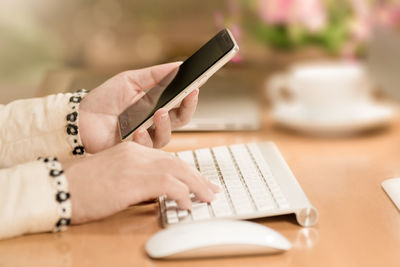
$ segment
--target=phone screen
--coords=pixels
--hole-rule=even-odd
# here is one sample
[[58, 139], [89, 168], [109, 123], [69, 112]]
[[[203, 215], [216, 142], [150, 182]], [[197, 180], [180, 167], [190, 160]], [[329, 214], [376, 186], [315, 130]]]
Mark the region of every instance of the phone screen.
[[234, 46], [234, 44], [229, 35], [226, 29], [220, 32], [180, 65], [177, 69], [168, 74], [161, 82], [154, 87], [148, 90], [144, 96], [119, 115], [119, 123], [122, 139], [126, 138], [152, 116], [160, 108], [164, 106], [173, 99], [188, 86], [211, 67], [220, 59], [228, 53]]

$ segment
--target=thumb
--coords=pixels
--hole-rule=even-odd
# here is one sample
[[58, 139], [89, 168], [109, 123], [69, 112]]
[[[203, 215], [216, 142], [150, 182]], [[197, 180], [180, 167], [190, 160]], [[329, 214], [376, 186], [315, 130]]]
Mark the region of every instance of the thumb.
[[182, 62], [175, 62], [166, 64], [156, 65], [151, 67], [135, 70], [125, 72], [126, 77], [128, 78], [128, 82], [132, 83], [134, 88], [139, 91], [143, 91], [149, 89], [153, 87], [157, 84], [168, 74], [179, 67]]

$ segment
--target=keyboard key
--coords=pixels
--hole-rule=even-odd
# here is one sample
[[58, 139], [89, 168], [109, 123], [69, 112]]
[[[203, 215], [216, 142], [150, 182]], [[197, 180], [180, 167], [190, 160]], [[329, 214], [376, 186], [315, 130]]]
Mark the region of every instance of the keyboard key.
[[237, 214], [244, 214], [253, 212], [253, 207], [250, 201], [250, 197], [249, 197], [237, 171], [235, 166], [232, 161], [232, 158], [229, 151], [227, 147], [217, 147], [212, 149], [214, 153], [217, 162], [223, 178], [224, 178], [226, 187], [228, 191], [234, 207]]
[[233, 215], [232, 211], [229, 207], [229, 209], [221, 207], [215, 207], [214, 205], [213, 210], [214, 214], [216, 218], [221, 218], [228, 217]]
[[190, 213], [188, 213], [188, 216], [179, 218], [179, 223], [193, 222], [193, 220], [191, 216], [190, 217]]
[[255, 143], [250, 143], [249, 145], [248, 143], [248, 148], [254, 158], [255, 161], [257, 165], [264, 177], [272, 177], [272, 175], [267, 164], [264, 159], [259, 149]]
[[210, 149], [197, 149], [199, 150], [195, 150], [196, 157], [199, 165], [200, 170], [202, 173], [207, 171], [210, 170], [215, 170], [215, 166], [214, 162]]
[[176, 210], [167, 210], [166, 212], [167, 222], [170, 224], [178, 223], [179, 221]]
[[230, 215], [234, 214], [233, 213], [228, 201], [227, 200], [224, 192], [220, 192], [215, 195], [215, 200], [210, 203], [215, 216], [216, 217], [224, 217]]
[[178, 218], [181, 219], [188, 216], [189, 214], [190, 213], [186, 210], [178, 210], [177, 213]]
[[279, 186], [273, 177], [272, 174], [269, 169], [268, 165], [264, 159], [259, 149], [255, 143], [250, 143], [252, 144], [248, 144], [249, 151], [251, 152], [258, 167], [264, 177], [267, 184], [274, 198], [278, 204], [279, 208], [287, 208], [290, 206], [289, 205], [286, 199], [282, 193], [280, 188]]
[[197, 150], [195, 151], [196, 155], [199, 165], [200, 172], [208, 179], [213, 183], [221, 187], [222, 188], [223, 186], [220, 180], [217, 168], [216, 167], [213, 160], [212, 155], [209, 149], [200, 149], [202, 150]]
[[194, 221], [199, 220], [206, 219], [210, 218], [210, 215], [207, 203], [193, 203], [192, 205], [191, 214]]
[[193, 152], [191, 151], [182, 151], [184, 152], [179, 152], [177, 153], [178, 157], [190, 165], [194, 166], [195, 168], [196, 166], [196, 164], [193, 156]]
[[256, 206], [257, 210], [263, 211], [272, 210], [275, 206], [275, 202], [270, 193], [258, 170], [256, 165], [245, 146], [241, 145], [231, 145], [230, 149], [236, 161], [243, 178], [251, 195]]
[[166, 200], [165, 203], [165, 208], [168, 209], [174, 209], [178, 208], [178, 206], [176, 202], [177, 201], [171, 200]]

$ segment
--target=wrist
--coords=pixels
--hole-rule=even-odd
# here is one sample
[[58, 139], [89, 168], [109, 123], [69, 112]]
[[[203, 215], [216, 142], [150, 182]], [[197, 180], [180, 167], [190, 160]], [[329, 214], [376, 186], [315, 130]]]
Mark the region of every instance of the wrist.
[[80, 210], [79, 212], [79, 210], [80, 206], [78, 202], [79, 202], [80, 194], [79, 190], [76, 189], [80, 187], [77, 184], [81, 178], [82, 174], [80, 174], [79, 167], [79, 161], [75, 160], [71, 160], [73, 161], [63, 162], [62, 165], [67, 182], [68, 182], [69, 190], [71, 196], [70, 200], [71, 204], [71, 223], [76, 224], [81, 222], [76, 218], [79, 217]]
[[88, 130], [87, 128], [88, 122], [87, 113], [82, 106], [84, 105], [84, 101], [86, 101], [83, 99], [81, 104], [80, 104], [78, 112], [79, 114], [78, 126], [79, 130], [80, 139], [83, 147], [87, 150], [88, 146], [88, 141], [87, 134]]

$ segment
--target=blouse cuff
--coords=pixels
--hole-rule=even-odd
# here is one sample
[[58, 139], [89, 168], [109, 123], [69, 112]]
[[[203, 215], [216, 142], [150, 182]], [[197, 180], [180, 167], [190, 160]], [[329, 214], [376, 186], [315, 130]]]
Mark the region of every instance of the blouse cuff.
[[70, 224], [71, 220], [71, 207], [70, 194], [68, 190], [68, 183], [63, 171], [62, 166], [55, 157], [48, 157], [44, 158], [39, 158], [45, 165], [47, 169], [49, 178], [54, 189], [55, 194], [54, 199], [57, 205], [57, 219], [53, 228], [53, 232], [65, 231]]
[[81, 89], [75, 93], [69, 98], [68, 102], [69, 110], [66, 116], [66, 132], [68, 137], [68, 141], [72, 148], [71, 151], [72, 156], [80, 156], [84, 155], [85, 151], [80, 135], [79, 130], [79, 119], [78, 115], [79, 105], [84, 96], [88, 93], [85, 89]]

